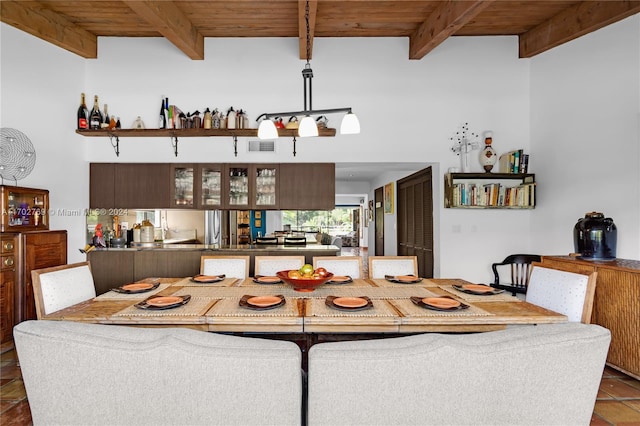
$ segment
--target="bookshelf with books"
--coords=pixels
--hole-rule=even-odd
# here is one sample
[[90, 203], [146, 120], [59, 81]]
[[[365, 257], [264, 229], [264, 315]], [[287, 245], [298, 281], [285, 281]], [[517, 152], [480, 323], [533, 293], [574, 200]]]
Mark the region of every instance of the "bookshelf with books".
[[536, 202], [536, 183], [534, 174], [518, 173], [450, 173], [445, 175], [444, 202], [445, 208], [508, 209], [534, 209]]
[[498, 171], [501, 173], [527, 174], [529, 169], [529, 154], [525, 153], [521, 148], [517, 150], [514, 150], [501, 154], [498, 161]]

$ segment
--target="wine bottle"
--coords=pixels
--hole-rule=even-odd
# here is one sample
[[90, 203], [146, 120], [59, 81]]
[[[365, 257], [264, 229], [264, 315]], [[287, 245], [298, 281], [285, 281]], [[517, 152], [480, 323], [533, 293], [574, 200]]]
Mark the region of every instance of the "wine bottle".
[[81, 103], [78, 109], [77, 114], [77, 129], [89, 129], [89, 112], [86, 105], [85, 98], [85, 93], [81, 93]]
[[103, 128], [108, 128], [110, 123], [110, 118], [108, 112], [108, 108], [107, 104], [104, 104], [104, 113], [102, 119], [102, 121], [100, 127]]
[[99, 108], [98, 97], [96, 94], [94, 97], [94, 103], [90, 116], [90, 128], [93, 129], [100, 129], [103, 118], [102, 114]]
[[164, 94], [161, 99], [161, 105], [159, 113], [159, 129], [163, 129], [167, 128], [167, 125], [165, 111], [165, 99]]

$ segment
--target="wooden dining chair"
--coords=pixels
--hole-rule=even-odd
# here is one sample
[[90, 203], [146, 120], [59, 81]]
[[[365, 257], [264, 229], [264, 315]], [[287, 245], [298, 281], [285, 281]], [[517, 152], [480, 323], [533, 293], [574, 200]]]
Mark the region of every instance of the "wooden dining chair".
[[369, 256], [368, 260], [369, 266], [369, 278], [374, 279], [383, 278], [387, 275], [413, 275], [418, 276], [417, 256]]
[[254, 275], [272, 276], [276, 275], [276, 272], [284, 270], [300, 269], [305, 263], [305, 256], [255, 256], [254, 265]]
[[285, 235], [283, 244], [285, 245], [289, 245], [304, 246], [307, 244], [306, 237], [302, 236], [286, 236]]
[[250, 260], [250, 256], [202, 256], [200, 272], [203, 275], [220, 275], [224, 274], [228, 277], [243, 279], [249, 277]]
[[590, 324], [597, 276], [597, 271], [584, 274], [564, 271], [543, 267], [537, 262], [533, 262], [525, 301], [565, 315], [570, 322], [580, 322]]
[[363, 269], [363, 262], [362, 257], [358, 256], [315, 256], [313, 259], [313, 268], [323, 267], [328, 271], [335, 275], [344, 276], [349, 276], [354, 279], [360, 278], [364, 278]]
[[[506, 257], [502, 262], [494, 263], [491, 266], [494, 276], [494, 281], [490, 284], [492, 287], [509, 291], [515, 296], [518, 293], [525, 295], [527, 288], [531, 271], [531, 262], [541, 262], [541, 256], [530, 254], [514, 254]], [[510, 281], [503, 279], [501, 282], [499, 272], [507, 273], [507, 267], [510, 273]]]
[[76, 304], [96, 297], [96, 291], [89, 261], [46, 268], [38, 269], [32, 271], [32, 282], [35, 301], [37, 319], [41, 319], [46, 315]]

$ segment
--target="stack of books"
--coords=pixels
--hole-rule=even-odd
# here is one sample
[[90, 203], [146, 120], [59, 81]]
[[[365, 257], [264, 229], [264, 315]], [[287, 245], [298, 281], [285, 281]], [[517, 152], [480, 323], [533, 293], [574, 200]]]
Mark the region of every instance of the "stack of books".
[[475, 183], [457, 183], [453, 185], [452, 203], [454, 207], [470, 206], [487, 207], [515, 207], [526, 208], [535, 206], [535, 182], [526, 182], [517, 186], [505, 186], [498, 183], [479, 184]]
[[511, 173], [515, 174], [528, 173], [529, 155], [524, 153], [522, 149], [514, 150], [500, 155], [499, 160], [499, 173]]

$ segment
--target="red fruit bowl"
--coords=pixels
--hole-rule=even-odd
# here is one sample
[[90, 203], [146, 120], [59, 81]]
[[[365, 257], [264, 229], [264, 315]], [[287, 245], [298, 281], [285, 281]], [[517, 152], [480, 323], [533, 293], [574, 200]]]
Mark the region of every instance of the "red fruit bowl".
[[328, 281], [333, 277], [334, 273], [327, 273], [324, 277], [318, 278], [307, 277], [299, 278], [288, 278], [289, 269], [284, 271], [279, 271], [275, 274], [285, 282], [289, 284], [293, 287], [295, 291], [304, 292], [311, 292], [315, 290], [315, 288], [320, 286]]

